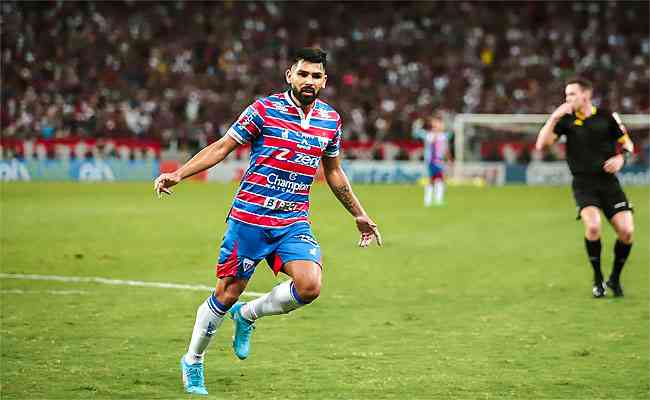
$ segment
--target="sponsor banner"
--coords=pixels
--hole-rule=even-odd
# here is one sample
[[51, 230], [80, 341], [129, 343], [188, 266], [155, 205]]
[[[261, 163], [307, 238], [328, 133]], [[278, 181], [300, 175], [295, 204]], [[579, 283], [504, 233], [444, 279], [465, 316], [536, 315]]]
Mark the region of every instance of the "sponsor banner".
[[501, 162], [465, 162], [460, 170], [456, 170], [457, 165], [451, 165], [446, 174], [448, 177], [456, 179], [458, 183], [487, 184], [497, 186], [503, 186], [506, 182], [506, 170], [505, 163]]
[[[160, 173], [168, 173], [173, 172], [182, 166], [182, 162], [175, 160], [164, 160], [160, 162]], [[194, 180], [201, 181], [206, 181], [208, 176], [208, 171], [203, 171], [196, 174], [188, 179]]]
[[566, 185], [571, 184], [572, 176], [566, 162], [564, 161], [559, 161], [555, 162], [533, 162], [529, 164], [526, 170], [526, 178], [525, 182], [529, 185]]
[[[539, 162], [529, 164], [526, 170], [526, 177], [525, 182], [529, 185], [570, 185], [572, 181], [572, 176], [565, 160], [555, 162]], [[624, 168], [617, 174], [619, 181], [624, 185], [650, 185], [650, 171], [649, 167], [632, 165]]]
[[526, 184], [527, 169], [528, 169], [527, 165], [521, 164], [506, 164], [506, 184]]
[[155, 140], [128, 138], [78, 138], [74, 137], [64, 138], [25, 140], [2, 137], [0, 141], [0, 153], [23, 159], [59, 159], [82, 158], [101, 155], [105, 158], [115, 157], [125, 159], [133, 158], [137, 159], [146, 158], [156, 158], [160, 156], [161, 150], [160, 143]]
[[[422, 162], [412, 161], [353, 161], [343, 160], [342, 166], [351, 182], [356, 183], [414, 183], [427, 176], [426, 166]], [[478, 179], [492, 185], [503, 185], [505, 181], [505, 165], [501, 163], [491, 163], [482, 162], [478, 163], [464, 163], [461, 175], [457, 178], [461, 181], [473, 181]], [[231, 182], [240, 180], [248, 167], [248, 162], [240, 161], [228, 161], [214, 167], [208, 171], [208, 181]], [[450, 177], [455, 176], [454, 166], [450, 166], [445, 173]], [[319, 181], [323, 179], [320, 168], [315, 180]]]
[[249, 165], [249, 161], [229, 160], [210, 168], [207, 172], [207, 181], [228, 182], [239, 182]]
[[16, 159], [6, 160], [0, 160], [0, 181], [149, 181], [159, 174], [159, 163], [156, 159], [146, 160], [126, 160], [112, 159], [36, 160], [20, 160]]
[[350, 181], [356, 183], [411, 183], [416, 182], [421, 178], [427, 175], [423, 162], [399, 161], [343, 161], [342, 166]]
[[[343, 161], [342, 166], [351, 181], [357, 183], [414, 183], [428, 176], [427, 169], [424, 163], [413, 161]], [[457, 170], [455, 165], [449, 165], [444, 172], [446, 177], [455, 179], [459, 182], [473, 182], [477, 180], [492, 185], [503, 185], [505, 181], [505, 164], [498, 162], [471, 162], [463, 164], [463, 168]]]
[[622, 185], [643, 185], [647, 186], [650, 185], [650, 167], [632, 166], [631, 167], [625, 168], [617, 174], [618, 178]]

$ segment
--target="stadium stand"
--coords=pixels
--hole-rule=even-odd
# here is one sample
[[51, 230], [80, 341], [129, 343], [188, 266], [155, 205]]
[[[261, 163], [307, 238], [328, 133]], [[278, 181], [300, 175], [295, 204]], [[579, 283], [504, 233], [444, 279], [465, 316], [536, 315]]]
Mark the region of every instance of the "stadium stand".
[[87, 138], [140, 139], [159, 141], [164, 149], [177, 146], [192, 151], [224, 133], [230, 123], [253, 98], [284, 89], [278, 86], [291, 49], [305, 44], [323, 47], [330, 53], [329, 84], [322, 96], [343, 114], [348, 158], [407, 158], [413, 122], [437, 109], [470, 113], [546, 113], [562, 100], [562, 78], [578, 73], [602, 84], [597, 103], [624, 113], [649, 113], [650, 43], [648, 36], [648, 3], [594, 2], [388, 2], [377, 8], [373, 3], [328, 2], [326, 8], [320, 3], [263, 2], [62, 2], [33, 3], [8, 1], [1, 4], [3, 22], [1, 123], [3, 140]]

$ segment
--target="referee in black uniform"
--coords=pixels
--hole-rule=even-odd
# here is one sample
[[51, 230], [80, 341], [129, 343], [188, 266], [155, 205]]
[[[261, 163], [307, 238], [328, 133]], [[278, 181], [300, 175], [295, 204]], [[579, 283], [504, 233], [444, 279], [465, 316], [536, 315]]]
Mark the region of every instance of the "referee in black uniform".
[[[591, 104], [593, 86], [587, 79], [575, 78], [568, 81], [565, 88], [565, 102], [554, 111], [538, 135], [536, 149], [541, 150], [555, 141], [562, 135], [566, 136], [566, 155], [568, 164], [573, 177], [572, 189], [578, 211], [578, 218], [582, 220], [585, 227], [585, 240], [586, 250], [594, 272], [593, 296], [599, 298], [606, 296], [606, 286], [612, 290], [614, 296], [619, 297], [623, 296], [623, 289], [620, 283], [620, 275], [632, 247], [634, 227], [631, 204], [623, 191], [615, 174], [622, 168], [628, 155], [633, 152], [633, 144], [619, 118], [608, 110], [598, 109]], [[600, 209], [610, 222], [618, 237], [614, 249], [615, 258], [612, 271], [607, 282], [604, 282], [601, 266], [601, 220]], [[617, 154], [617, 143], [622, 143], [621, 152]]]

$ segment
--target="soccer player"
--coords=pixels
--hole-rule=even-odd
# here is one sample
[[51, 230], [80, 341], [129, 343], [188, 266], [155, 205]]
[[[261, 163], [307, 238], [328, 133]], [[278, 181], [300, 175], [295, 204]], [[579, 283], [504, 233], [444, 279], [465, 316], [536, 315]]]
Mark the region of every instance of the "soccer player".
[[428, 129], [416, 129], [413, 136], [424, 141], [424, 160], [428, 173], [428, 180], [425, 187], [424, 198], [424, 205], [429, 208], [433, 204], [439, 206], [444, 204], [445, 183], [444, 178], [445, 162], [450, 159], [449, 144], [448, 145], [449, 134], [444, 130], [445, 126], [443, 116], [439, 113], [435, 113], [428, 121]]
[[[578, 77], [568, 81], [565, 88], [565, 102], [554, 111], [539, 133], [536, 143], [536, 149], [541, 150], [562, 135], [566, 136], [566, 147], [567, 161], [573, 177], [572, 189], [578, 211], [578, 218], [584, 223], [586, 250], [593, 269], [594, 277], [592, 292], [594, 297], [598, 298], [606, 296], [606, 284], [617, 298], [623, 296], [623, 288], [620, 282], [621, 273], [632, 247], [634, 227], [631, 204], [623, 191], [615, 174], [622, 168], [628, 155], [633, 152], [633, 144], [618, 116], [607, 110], [595, 108], [592, 104], [592, 85], [588, 80]], [[601, 267], [601, 218], [599, 210], [601, 210], [614, 228], [618, 237], [614, 247], [614, 259], [613, 268], [608, 280], [604, 285]], [[621, 153], [617, 152], [617, 142], [621, 144]]]
[[[299, 50], [286, 74], [287, 91], [257, 100], [244, 111], [220, 140], [206, 147], [175, 172], [162, 174], [155, 180], [154, 187], [158, 195], [171, 194], [170, 188], [184, 179], [218, 164], [238, 146], [247, 143], [251, 144], [250, 166], [242, 178], [227, 218], [227, 228], [221, 247], [216, 272], [218, 280], [214, 293], [199, 306], [188, 352], [180, 359], [185, 392], [207, 395], [204, 379], [203, 357], [211, 338], [222, 323], [228, 312], [236, 325], [233, 346], [236, 357], [246, 359], [250, 351], [250, 339], [257, 320], [263, 317], [287, 313], [313, 302], [320, 294], [322, 266], [320, 246], [312, 233], [308, 220], [309, 192], [321, 160], [326, 181], [337, 198], [353, 217], [361, 236], [359, 246], [366, 247], [374, 240], [382, 244], [377, 226], [367, 214], [354, 193], [340, 163], [339, 154], [342, 131], [340, 115], [329, 105], [317, 99], [320, 91], [326, 84], [326, 53], [319, 49], [308, 48]], [[291, 278], [261, 297], [246, 303], [237, 302], [258, 264], [265, 259], [275, 274], [281, 271]]]

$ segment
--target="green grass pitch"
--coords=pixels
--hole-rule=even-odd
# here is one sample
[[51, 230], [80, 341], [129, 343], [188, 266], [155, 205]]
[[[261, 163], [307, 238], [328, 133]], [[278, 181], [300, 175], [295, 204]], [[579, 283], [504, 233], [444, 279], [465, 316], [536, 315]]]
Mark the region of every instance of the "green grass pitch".
[[[206, 355], [206, 382], [212, 399], [648, 399], [649, 307], [648, 187], [626, 189], [636, 207], [636, 243], [623, 275], [626, 298], [591, 299], [591, 274], [583, 247], [583, 229], [576, 217], [569, 187], [450, 188], [446, 207], [426, 209], [421, 206], [422, 189], [417, 186], [355, 186], [355, 190], [384, 235], [384, 248], [358, 249], [354, 223], [324, 185], [316, 185], [312, 194], [313, 231], [322, 245], [325, 269], [322, 296], [313, 304], [291, 314], [261, 319], [253, 338], [251, 358], [239, 362], [231, 352], [232, 321], [226, 320]], [[196, 308], [210, 292], [12, 279], [1, 278], [1, 399], [184, 399], [177, 363], [190, 338]], [[235, 185], [183, 183], [171, 198], [157, 200], [149, 183], [135, 184], [1, 184], [1, 273], [85, 276], [205, 285], [214, 285], [213, 269]], [[278, 281], [262, 263], [249, 285], [250, 291], [266, 292]], [[604, 224], [603, 263], [606, 275], [611, 270], [613, 231]]]

